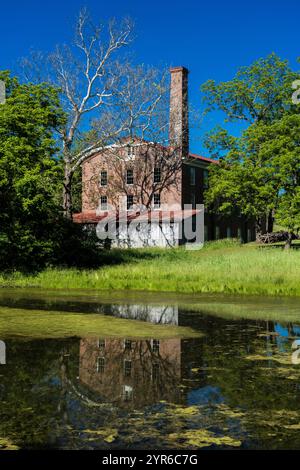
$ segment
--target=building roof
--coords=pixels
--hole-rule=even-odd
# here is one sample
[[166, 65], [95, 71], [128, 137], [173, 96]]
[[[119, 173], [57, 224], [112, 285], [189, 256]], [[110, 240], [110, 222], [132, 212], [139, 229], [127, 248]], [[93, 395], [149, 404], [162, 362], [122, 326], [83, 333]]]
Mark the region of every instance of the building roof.
[[[128, 137], [122, 137], [118, 143], [111, 144], [95, 150], [86, 160], [89, 160], [95, 157], [100, 153], [108, 149], [114, 149], [128, 146], [128, 142], [135, 147], [143, 144], [152, 145], [165, 150], [172, 149], [168, 145], [164, 145], [156, 142], [151, 142], [136, 136]], [[206, 163], [219, 164], [218, 160], [206, 157], [190, 152], [188, 158], [196, 160], [200, 162]]]
[[189, 157], [193, 159], [194, 159], [209, 163], [217, 164], [219, 163], [218, 160], [217, 160], [202, 156], [193, 153], [189, 153]]

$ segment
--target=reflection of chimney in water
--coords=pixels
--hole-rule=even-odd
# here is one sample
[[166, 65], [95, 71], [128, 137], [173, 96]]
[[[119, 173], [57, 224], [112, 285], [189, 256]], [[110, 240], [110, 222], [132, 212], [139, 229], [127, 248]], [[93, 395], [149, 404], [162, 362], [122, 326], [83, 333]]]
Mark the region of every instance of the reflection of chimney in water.
[[188, 71], [185, 67], [179, 66], [181, 67], [175, 67], [170, 69], [171, 77], [170, 100], [170, 111], [169, 134], [169, 145], [176, 148], [180, 148], [182, 153], [182, 158], [187, 158], [189, 153], [189, 134], [188, 111]]

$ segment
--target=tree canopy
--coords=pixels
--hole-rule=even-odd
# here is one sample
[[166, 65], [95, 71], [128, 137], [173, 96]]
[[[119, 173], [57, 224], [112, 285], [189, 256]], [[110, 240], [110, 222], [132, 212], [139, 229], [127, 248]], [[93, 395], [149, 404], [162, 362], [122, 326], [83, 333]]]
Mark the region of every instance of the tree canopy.
[[0, 257], [2, 267], [23, 264], [28, 266], [39, 263], [48, 256], [53, 247], [51, 240], [55, 228], [55, 222], [59, 216], [58, 206], [56, 202], [56, 191], [61, 171], [59, 161], [55, 156], [57, 148], [53, 130], [65, 119], [59, 103], [57, 90], [46, 84], [35, 85], [29, 84], [21, 84], [7, 72], [1, 72], [0, 78], [5, 81], [7, 94], [6, 103], [0, 106], [0, 201], [1, 206], [0, 221]]
[[[276, 220], [287, 228], [292, 234], [299, 231], [299, 156], [299, 125], [300, 121], [299, 110], [292, 102], [292, 83], [298, 75], [289, 68], [288, 64], [273, 54], [247, 67], [240, 69], [232, 80], [218, 84], [212, 81], [207, 82], [202, 88], [205, 94], [204, 100], [208, 103], [208, 109], [217, 109], [223, 111], [227, 121], [244, 120], [248, 126], [239, 137], [230, 135], [224, 127], [219, 127], [211, 132], [206, 138], [206, 145], [215, 157], [219, 157], [219, 165], [213, 165], [210, 176], [210, 186], [206, 194], [206, 203], [215, 210], [226, 213], [236, 208], [247, 217], [256, 219], [258, 233], [263, 229], [263, 222], [271, 219], [275, 213]], [[272, 230], [272, 223], [270, 223], [265, 229]]]

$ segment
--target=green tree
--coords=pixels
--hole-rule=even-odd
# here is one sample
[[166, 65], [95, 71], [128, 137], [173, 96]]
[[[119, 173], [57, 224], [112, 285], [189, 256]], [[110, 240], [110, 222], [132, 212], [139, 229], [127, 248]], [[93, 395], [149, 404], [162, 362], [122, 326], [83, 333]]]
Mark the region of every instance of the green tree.
[[230, 136], [225, 128], [220, 127], [212, 131], [206, 138], [206, 146], [215, 157], [219, 157], [220, 164], [211, 168], [210, 186], [206, 194], [206, 203], [221, 213], [230, 212], [237, 207], [244, 216], [255, 219], [258, 234], [264, 230], [265, 224], [267, 231], [272, 231], [273, 215], [280, 203], [282, 208], [278, 215], [283, 212], [283, 200], [287, 205], [288, 195], [298, 183], [294, 173], [299, 166], [297, 154], [298, 138], [296, 137], [298, 124], [298, 110], [291, 100], [292, 82], [298, 75], [289, 68], [287, 62], [280, 59], [274, 53], [266, 58], [258, 60], [248, 67], [241, 68], [232, 80], [218, 84], [211, 80], [203, 85], [204, 99], [208, 106], [208, 110], [218, 109], [225, 113], [226, 121], [243, 121], [246, 128], [239, 137]]
[[7, 99], [5, 104], [0, 105], [0, 202], [1, 206], [0, 221], [0, 268], [22, 267], [34, 268], [44, 263], [53, 255], [57, 226], [60, 217], [56, 200], [57, 190], [61, 174], [61, 166], [58, 158], [55, 158], [57, 147], [53, 132], [64, 120], [64, 115], [60, 106], [57, 89], [45, 84], [36, 85], [28, 84], [21, 84], [7, 72], [0, 72], [0, 78], [6, 82]]
[[300, 228], [300, 187], [296, 187], [293, 194], [283, 194], [280, 199], [280, 203], [277, 210], [276, 214], [276, 218], [280, 224], [287, 228], [288, 232], [288, 236], [285, 247], [290, 249], [292, 242], [293, 234], [299, 234]]
[[251, 124], [258, 121], [271, 122], [281, 116], [286, 108], [292, 107], [291, 94], [291, 87], [293, 80], [299, 78], [298, 74], [292, 71], [288, 65], [287, 61], [282, 60], [275, 54], [273, 53], [265, 58], [261, 58], [249, 66], [241, 67], [237, 72], [235, 77], [231, 80], [217, 84], [214, 80], [209, 80], [203, 84], [201, 88], [204, 95], [204, 101], [207, 106], [207, 111], [218, 110], [225, 113], [226, 121], [241, 121]]
[[286, 244], [286, 249], [291, 246], [293, 235], [298, 233], [300, 229], [300, 115], [288, 112], [279, 119], [267, 126], [256, 126], [252, 131], [251, 139], [257, 141], [257, 154], [259, 159], [264, 162], [265, 171], [268, 171], [272, 179], [269, 184], [272, 185], [276, 193], [274, 197], [273, 205], [276, 221], [287, 229], [288, 233]]

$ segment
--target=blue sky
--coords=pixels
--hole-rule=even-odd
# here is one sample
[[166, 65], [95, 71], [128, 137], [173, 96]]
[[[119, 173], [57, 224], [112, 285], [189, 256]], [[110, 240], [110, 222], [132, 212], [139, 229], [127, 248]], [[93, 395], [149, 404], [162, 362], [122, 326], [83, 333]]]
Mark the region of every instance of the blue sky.
[[[98, 0], [74, 0], [65, 2], [61, 0], [42, 1], [32, 0], [14, 0], [0, 5], [1, 20], [0, 39], [0, 69], [13, 69], [19, 57], [27, 55], [30, 48], [41, 50], [51, 50], [56, 44], [68, 41], [72, 34], [72, 26], [76, 15], [82, 6], [87, 6], [95, 19], [106, 19], [113, 16], [119, 18], [129, 14], [136, 23], [134, 50], [138, 61], [158, 66], [163, 65], [184, 65], [190, 69], [190, 101], [194, 107], [198, 107], [201, 99], [200, 86], [206, 79], [226, 80], [231, 78], [239, 66], [250, 64], [254, 60], [273, 52], [289, 60], [292, 67], [297, 68], [296, 58], [300, 56], [300, 0], [254, 0], [250, 1], [218, 0], [211, 1], [195, 0], [154, 0], [146, 2], [135, 0], [112, 0], [105, 2]], [[191, 151], [203, 151], [199, 137], [216, 124], [220, 118], [213, 115], [207, 117], [200, 130], [192, 133]]]

